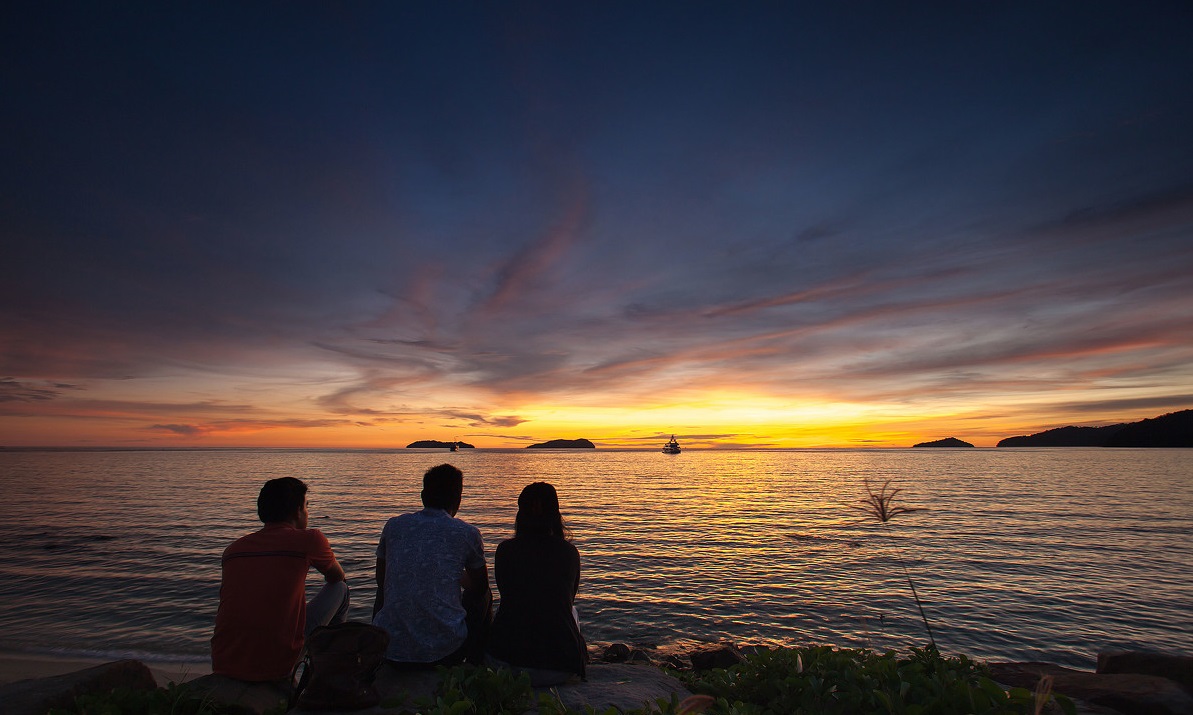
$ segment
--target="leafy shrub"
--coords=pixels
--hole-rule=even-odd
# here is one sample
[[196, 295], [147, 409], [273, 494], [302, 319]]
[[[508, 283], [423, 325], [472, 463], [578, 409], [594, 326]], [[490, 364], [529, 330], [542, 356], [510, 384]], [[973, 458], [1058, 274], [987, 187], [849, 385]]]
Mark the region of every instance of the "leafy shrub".
[[528, 675], [515, 673], [507, 669], [489, 669], [465, 665], [440, 669], [441, 679], [430, 699], [418, 702], [418, 712], [427, 715], [523, 715], [534, 701], [534, 695]]
[[76, 697], [72, 706], [65, 708], [53, 708], [47, 715], [226, 715], [240, 711], [212, 701], [203, 695], [192, 691], [185, 685], [176, 685], [172, 683], [166, 688], [148, 690], [117, 688], [105, 693], [87, 694]]
[[[934, 648], [913, 649], [905, 658], [891, 652], [880, 655], [867, 650], [840, 649], [823, 646], [761, 652], [728, 669], [681, 675], [694, 692], [712, 695], [716, 700], [708, 712], [718, 715], [860, 714], [877, 713], [896, 715], [951, 715], [959, 712], [980, 715], [1014, 715], [1038, 712], [1035, 694], [1023, 689], [1005, 690], [987, 676], [982, 666], [965, 657], [944, 657]], [[1052, 698], [1067, 715], [1075, 713], [1072, 703], [1059, 695]]]
[[[944, 657], [934, 647], [913, 648], [905, 655], [821, 646], [764, 651], [750, 656], [744, 662], [731, 668], [693, 673], [676, 673], [692, 691], [709, 697], [659, 699], [653, 706], [630, 711], [623, 715], [644, 715], [653, 711], [665, 715], [693, 715], [702, 711], [714, 715], [1038, 715], [1047, 702], [1052, 712], [1075, 713], [1073, 703], [1063, 696], [1038, 695], [1019, 687], [1007, 691], [989, 678], [981, 665], [964, 656]], [[540, 715], [622, 715], [615, 707], [599, 711], [588, 705], [579, 710], [567, 708], [550, 689], [535, 695], [528, 676], [507, 670], [462, 666], [441, 670], [441, 680], [433, 695], [414, 704], [419, 715], [520, 715], [536, 707]], [[237, 711], [213, 702], [179, 685], [153, 691], [118, 689], [106, 694], [80, 696], [71, 708], [52, 710], [48, 715], [227, 715]], [[383, 702], [382, 708], [397, 715], [407, 712], [400, 704]]]

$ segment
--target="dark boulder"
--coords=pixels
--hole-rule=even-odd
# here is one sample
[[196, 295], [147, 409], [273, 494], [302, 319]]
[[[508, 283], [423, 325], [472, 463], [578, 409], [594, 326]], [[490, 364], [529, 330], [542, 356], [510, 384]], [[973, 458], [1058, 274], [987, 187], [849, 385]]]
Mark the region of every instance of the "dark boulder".
[[691, 666], [678, 656], [673, 654], [670, 654], [663, 657], [661, 665], [676, 670], [687, 670]]
[[205, 700], [219, 704], [225, 711], [242, 715], [263, 715], [268, 712], [276, 712], [287, 704], [292, 694], [292, 686], [284, 680], [280, 681], [247, 682], [216, 674], [209, 674], [189, 682], [188, 686], [194, 691], [201, 694]]
[[746, 659], [735, 646], [730, 644], [708, 649], [690, 652], [690, 656], [693, 671], [702, 671], [714, 669], [725, 669], [742, 662]]
[[609, 663], [624, 663], [628, 660], [632, 651], [630, 647], [623, 643], [613, 643], [606, 648], [602, 656], [602, 661]]
[[1144, 652], [1103, 652], [1098, 654], [1096, 673], [1104, 674], [1116, 674], [1129, 673], [1151, 675], [1167, 678], [1181, 685], [1193, 695], [1193, 657]]
[[107, 693], [117, 688], [135, 690], [153, 690], [157, 688], [155, 677], [146, 665], [136, 660], [122, 660], [59, 676], [18, 681], [0, 687], [0, 700], [7, 715], [42, 715], [54, 708], [70, 708], [78, 696]]
[[1102, 674], [1070, 669], [1048, 663], [1031, 662], [1027, 663], [988, 663], [991, 674], [996, 681], [1005, 685], [1033, 689], [1044, 675], [1053, 677], [1053, 692], [1063, 694], [1071, 698], [1131, 715], [1193, 715], [1193, 697], [1174, 681], [1159, 676], [1129, 673], [1113, 674]]

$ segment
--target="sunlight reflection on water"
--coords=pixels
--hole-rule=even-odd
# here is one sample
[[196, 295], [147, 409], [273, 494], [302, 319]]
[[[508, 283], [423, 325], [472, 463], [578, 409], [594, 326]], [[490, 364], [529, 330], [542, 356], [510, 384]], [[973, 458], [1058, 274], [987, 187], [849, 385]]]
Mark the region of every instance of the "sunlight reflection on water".
[[[988, 659], [1042, 659], [1089, 668], [1096, 651], [1117, 648], [1193, 650], [1193, 539], [1193, 450], [1003, 450], [894, 450], [690, 451], [674, 456], [650, 452], [488, 450], [367, 452], [301, 451], [0, 452], [0, 480], [7, 498], [0, 506], [0, 648], [204, 658], [218, 594], [219, 554], [232, 539], [256, 527], [255, 494], [266, 477], [297, 475], [311, 484], [312, 526], [325, 531], [353, 583], [353, 619], [367, 620], [372, 596], [373, 547], [388, 516], [416, 509], [422, 470], [451, 460], [466, 472], [462, 517], [481, 528], [489, 554], [512, 530], [517, 494], [531, 480], [554, 482], [584, 563], [579, 607], [590, 643], [625, 641], [678, 651], [708, 640], [776, 644], [819, 642], [884, 649], [925, 642], [925, 636], [898, 560], [905, 557], [942, 648]], [[894, 479], [907, 503], [928, 510], [898, 517], [887, 532], [849, 507], [861, 497], [863, 479]]]

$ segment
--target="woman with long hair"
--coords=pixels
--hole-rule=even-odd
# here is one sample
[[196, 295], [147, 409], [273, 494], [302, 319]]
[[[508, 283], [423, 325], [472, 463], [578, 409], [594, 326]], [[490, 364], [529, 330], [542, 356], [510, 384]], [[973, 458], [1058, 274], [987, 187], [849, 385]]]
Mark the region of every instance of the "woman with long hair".
[[584, 677], [587, 650], [573, 606], [579, 584], [580, 568], [579, 554], [571, 540], [571, 532], [564, 526], [555, 487], [545, 482], [535, 482], [525, 487], [519, 495], [514, 538], [504, 541], [497, 547], [494, 558], [495, 577], [501, 600], [490, 634], [488, 654], [493, 665], [510, 667], [529, 673], [533, 686], [541, 687], [560, 684], [575, 676]]

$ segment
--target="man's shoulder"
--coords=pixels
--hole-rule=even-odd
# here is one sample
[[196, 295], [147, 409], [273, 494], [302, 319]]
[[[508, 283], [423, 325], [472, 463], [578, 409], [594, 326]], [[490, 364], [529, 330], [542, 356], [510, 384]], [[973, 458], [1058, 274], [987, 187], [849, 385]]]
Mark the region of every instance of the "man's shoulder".
[[272, 528], [268, 526], [259, 530], [245, 535], [232, 542], [225, 550], [224, 554], [253, 551], [303, 548], [304, 547], [322, 547], [328, 545], [328, 539], [317, 529], [299, 529], [290, 527], [280, 528]]
[[460, 539], [471, 542], [483, 541], [479, 529], [475, 526], [441, 511], [424, 510], [390, 518], [383, 531], [403, 540], [438, 542], [445, 537], [453, 541]]
[[480, 539], [481, 533], [478, 527], [461, 519], [453, 517], [448, 520], [452, 523], [452, 528], [466, 535], [471, 538]]

